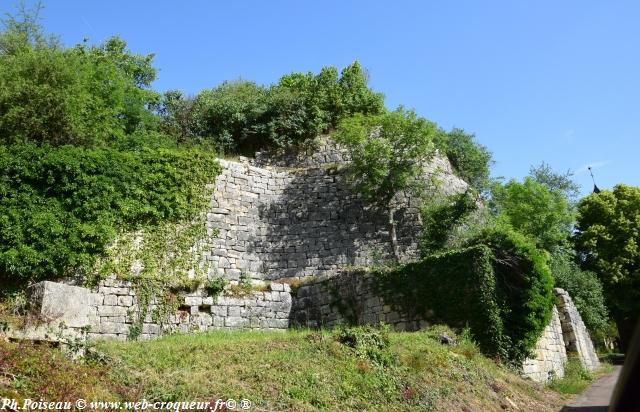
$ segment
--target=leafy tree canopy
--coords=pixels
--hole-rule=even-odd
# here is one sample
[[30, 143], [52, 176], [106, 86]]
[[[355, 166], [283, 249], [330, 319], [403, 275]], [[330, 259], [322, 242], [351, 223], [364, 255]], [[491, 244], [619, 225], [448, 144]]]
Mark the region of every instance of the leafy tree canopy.
[[123, 40], [115, 37], [98, 46], [79, 45], [72, 48], [64, 48], [53, 38], [46, 38], [37, 22], [37, 16], [24, 10], [22, 19], [11, 17], [4, 21], [5, 29], [0, 35], [0, 143], [28, 142], [47, 143], [55, 145], [68, 144], [94, 145], [112, 141], [141, 127], [147, 127], [154, 121], [149, 107], [157, 102], [157, 94], [149, 89], [156, 73], [152, 65], [153, 55], [143, 56], [131, 53]]
[[335, 136], [336, 141], [346, 147], [351, 157], [350, 169], [358, 190], [366, 200], [388, 211], [389, 217], [391, 241], [395, 257], [399, 258], [398, 246], [395, 236], [395, 227], [393, 198], [399, 191], [411, 188], [415, 183], [424, 163], [434, 152], [434, 138], [437, 132], [436, 125], [420, 117], [412, 110], [406, 110], [401, 107], [394, 111], [377, 116], [355, 115], [345, 119], [340, 123]]
[[377, 115], [384, 111], [384, 95], [372, 91], [367, 85], [367, 75], [357, 60], [339, 73], [335, 67], [324, 67], [318, 74], [308, 73], [293, 73], [283, 76], [277, 84], [267, 87], [245, 80], [225, 82], [215, 88], [201, 91], [194, 99], [186, 98], [176, 91], [165, 94], [160, 112], [163, 118], [163, 126], [166, 131], [177, 132], [180, 139], [188, 136], [210, 141], [223, 151], [244, 153], [269, 148], [290, 148], [335, 128], [340, 119], [356, 113]]
[[574, 175], [570, 170], [563, 174], [554, 172], [548, 164], [543, 161], [540, 165], [531, 167], [529, 175], [538, 183], [543, 185], [553, 192], [558, 192], [564, 195], [570, 205], [574, 205], [576, 202], [580, 192], [580, 186], [570, 178]]
[[531, 177], [526, 177], [522, 183], [512, 180], [504, 185], [498, 185], [493, 188], [493, 196], [492, 201], [498, 216], [498, 220], [508, 224], [520, 232], [533, 239], [538, 247], [548, 251], [552, 251], [563, 245], [567, 245], [573, 219], [573, 215], [570, 210], [568, 202], [561, 192], [549, 190], [545, 185], [537, 182]]
[[619, 184], [612, 190], [604, 190], [599, 193], [594, 193], [581, 200], [578, 206], [577, 233], [575, 237], [576, 249], [583, 260], [584, 267], [594, 271], [603, 283], [608, 305], [618, 326], [619, 334], [624, 346], [628, 343], [636, 320], [640, 311], [640, 188]]
[[445, 133], [441, 140], [440, 149], [443, 149], [457, 174], [474, 188], [479, 191], [486, 189], [489, 185], [490, 181], [490, 167], [493, 162], [491, 153], [483, 146], [477, 143], [473, 134], [466, 133], [463, 129], [455, 128], [451, 132]]

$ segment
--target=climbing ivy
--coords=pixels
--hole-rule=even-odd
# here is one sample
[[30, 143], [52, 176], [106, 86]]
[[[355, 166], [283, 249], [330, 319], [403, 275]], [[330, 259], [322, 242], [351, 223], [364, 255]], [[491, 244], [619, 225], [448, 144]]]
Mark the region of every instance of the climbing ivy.
[[420, 261], [377, 273], [374, 285], [377, 292], [398, 309], [412, 317], [428, 317], [433, 312], [433, 320], [459, 327], [468, 326], [484, 353], [510, 363], [519, 364], [530, 354], [544, 328], [550, 320], [553, 301], [551, 275], [543, 257], [530, 242], [516, 232], [501, 230], [490, 230], [477, 237], [467, 247], [429, 256]]

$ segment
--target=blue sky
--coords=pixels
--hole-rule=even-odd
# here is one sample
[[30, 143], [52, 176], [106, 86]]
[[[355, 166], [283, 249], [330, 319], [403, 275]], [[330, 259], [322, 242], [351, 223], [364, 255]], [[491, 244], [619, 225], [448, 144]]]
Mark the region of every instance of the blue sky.
[[[598, 185], [603, 189], [621, 183], [640, 186], [640, 1], [378, 1], [130, 1], [50, 1], [45, 1], [41, 20], [47, 32], [60, 34], [65, 44], [72, 45], [87, 37], [94, 43], [119, 34], [136, 53], [156, 53], [155, 64], [159, 71], [156, 90], [179, 89], [191, 94], [227, 79], [244, 78], [267, 84], [292, 71], [317, 71], [324, 65], [343, 67], [357, 58], [369, 72], [371, 87], [386, 94], [386, 103], [391, 109], [402, 103], [447, 129], [456, 126], [476, 134], [478, 141], [489, 148], [494, 156], [493, 175], [520, 179], [528, 173], [530, 166], [545, 161], [558, 171], [573, 170], [585, 194], [592, 188], [586, 165], [593, 165]], [[9, 12], [17, 1], [1, 0], [0, 12]]]

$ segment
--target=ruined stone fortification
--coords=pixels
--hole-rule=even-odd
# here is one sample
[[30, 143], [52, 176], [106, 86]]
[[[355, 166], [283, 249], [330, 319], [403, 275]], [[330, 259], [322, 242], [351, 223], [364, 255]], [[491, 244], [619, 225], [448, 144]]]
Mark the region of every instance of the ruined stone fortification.
[[[293, 155], [274, 156], [258, 153], [253, 163], [220, 160], [224, 170], [217, 178], [208, 216], [209, 234], [219, 229], [219, 235], [206, 240], [209, 252], [205, 252], [209, 265], [210, 276], [222, 276], [236, 281], [243, 273], [256, 280], [268, 280], [332, 275], [345, 266], [369, 265], [376, 258], [388, 258], [391, 254], [388, 238], [388, 217], [383, 212], [364, 204], [347, 180], [345, 166], [348, 162], [345, 153], [324, 139], [312, 152]], [[408, 193], [401, 193], [395, 198], [399, 208], [396, 214], [398, 239], [402, 256], [406, 259], [415, 256], [417, 249], [416, 238], [420, 227], [418, 210], [419, 200]], [[467, 187], [466, 183], [455, 176], [448, 161], [437, 156], [425, 169], [424, 178], [429, 184], [438, 186], [438, 190], [448, 194], [463, 192]]]
[[[162, 313], [160, 305], [154, 299], [143, 305], [132, 284], [112, 277], [102, 281], [93, 290], [51, 282], [41, 282], [30, 289], [33, 309], [45, 323], [27, 330], [15, 332], [14, 337], [42, 339], [44, 335], [73, 338], [84, 334], [91, 339], [105, 338], [125, 340], [135, 331], [138, 338], [149, 339], [165, 333], [229, 329], [282, 330], [296, 326], [310, 327], [333, 326], [346, 323], [365, 324], [389, 323], [397, 330], [416, 330], [429, 325], [428, 319], [410, 319], [395, 310], [376, 294], [369, 276], [344, 267], [370, 264], [377, 258], [390, 257], [386, 216], [363, 203], [347, 183], [343, 166], [347, 163], [345, 153], [325, 141], [314, 152], [279, 156], [257, 155], [254, 161], [221, 161], [224, 170], [217, 180], [207, 215], [208, 235], [201, 242], [204, 262], [211, 277], [220, 276], [236, 281], [244, 274], [263, 286], [240, 296], [211, 296], [203, 289], [181, 294], [175, 313]], [[535, 351], [536, 357], [524, 363], [524, 374], [541, 382], [553, 375], [562, 376], [567, 350], [577, 352], [586, 367], [593, 368], [597, 365], [597, 359], [586, 329], [566, 292], [557, 289], [558, 306]], [[398, 206], [398, 237], [403, 258], [410, 259], [417, 251], [415, 240], [420, 226], [417, 200], [405, 193], [396, 198]], [[455, 176], [447, 160], [437, 156], [425, 169], [425, 178], [448, 195], [466, 190], [467, 184]], [[304, 284], [293, 291], [285, 280], [305, 278]]]

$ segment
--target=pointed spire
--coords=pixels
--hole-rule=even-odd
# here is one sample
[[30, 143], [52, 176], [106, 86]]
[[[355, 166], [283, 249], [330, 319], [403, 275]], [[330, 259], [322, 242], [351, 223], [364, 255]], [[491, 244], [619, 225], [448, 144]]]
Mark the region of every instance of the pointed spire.
[[597, 186], [595, 182], [595, 180], [592, 171], [592, 169], [589, 165], [588, 169], [592, 178], [593, 184], [594, 185], [593, 189], [593, 193], [599, 193], [601, 192], [599, 188]]

